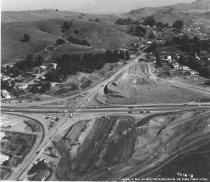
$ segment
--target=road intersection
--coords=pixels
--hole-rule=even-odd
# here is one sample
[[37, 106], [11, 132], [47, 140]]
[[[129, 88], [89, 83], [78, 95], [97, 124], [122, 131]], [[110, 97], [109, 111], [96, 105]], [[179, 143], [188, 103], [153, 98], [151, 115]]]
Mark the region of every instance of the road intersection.
[[[186, 110], [199, 109], [210, 109], [210, 103], [172, 103], [152, 104], [130, 105], [106, 105], [102, 106], [90, 105], [89, 102], [93, 100], [96, 94], [103, 91], [105, 85], [109, 83], [130, 66], [136, 64], [141, 57], [140, 55], [133, 59], [127, 64], [106, 80], [98, 84], [98, 85], [83, 93], [77, 94], [76, 96], [80, 95], [84, 95], [79, 103], [75, 109], [70, 109], [66, 106], [51, 106], [49, 101], [47, 104], [49, 105], [43, 105], [47, 103], [42, 102], [21, 104], [3, 104], [1, 110], [3, 112], [8, 113], [27, 114], [31, 114], [58, 113], [63, 114], [63, 117], [58, 121], [56, 126], [50, 131], [44, 131], [45, 135], [42, 141], [35, 151], [31, 151], [25, 159], [20, 165], [19, 170], [12, 174], [9, 178], [9, 180], [20, 180], [27, 179], [27, 171], [33, 164], [36, 160], [40, 158], [41, 154], [45, 151], [46, 147], [53, 141], [55, 137], [65, 129], [71, 126], [83, 118], [87, 118], [86, 115], [92, 113], [92, 117], [96, 117], [101, 115], [116, 114], [130, 114], [128, 115], [137, 114], [152, 114], [164, 112], [174, 112]], [[42, 122], [44, 126], [45, 125], [46, 119], [42, 118]], [[58, 101], [64, 101], [66, 98], [57, 100]], [[74, 115], [70, 119], [70, 114]], [[55, 102], [54, 100], [50, 102]], [[74, 96], [69, 97], [73, 98]], [[47, 130], [45, 126], [45, 130]]]

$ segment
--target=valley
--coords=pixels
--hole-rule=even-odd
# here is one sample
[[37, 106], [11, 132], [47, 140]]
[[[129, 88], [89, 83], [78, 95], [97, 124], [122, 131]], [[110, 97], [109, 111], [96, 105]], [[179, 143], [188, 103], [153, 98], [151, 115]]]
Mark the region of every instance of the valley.
[[210, 4], [209, 0], [199, 0], [189, 3], [181, 3], [158, 7], [140, 7], [127, 12], [108, 14], [95, 14], [54, 9], [15, 11], [2, 11], [1, 70], [1, 130], [0, 134], [1, 154], [0, 166], [1, 180], [18, 181], [149, 181], [173, 180], [180, 181], [207, 181], [209, 177], [210, 160], [210, 41], [209, 20]]

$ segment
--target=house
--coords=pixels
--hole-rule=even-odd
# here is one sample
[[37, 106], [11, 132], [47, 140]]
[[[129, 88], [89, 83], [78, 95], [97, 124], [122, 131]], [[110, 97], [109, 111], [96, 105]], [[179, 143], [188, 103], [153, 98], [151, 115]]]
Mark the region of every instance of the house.
[[11, 98], [11, 96], [7, 90], [1, 90], [1, 95], [2, 97], [7, 99]]
[[51, 65], [56, 71], [57, 69], [57, 64], [55, 63], [50, 63], [50, 67]]
[[173, 63], [174, 68], [179, 68], [180, 67], [179, 63]]
[[42, 71], [46, 70], [47, 67], [42, 65], [42, 66], [39, 67], [41, 70]]
[[187, 66], [182, 66], [178, 68], [180, 69], [178, 70], [183, 71], [190, 71], [190, 68]]
[[196, 71], [192, 70], [190, 70], [191, 75], [196, 76], [194, 75], [198, 75], [200, 74]]

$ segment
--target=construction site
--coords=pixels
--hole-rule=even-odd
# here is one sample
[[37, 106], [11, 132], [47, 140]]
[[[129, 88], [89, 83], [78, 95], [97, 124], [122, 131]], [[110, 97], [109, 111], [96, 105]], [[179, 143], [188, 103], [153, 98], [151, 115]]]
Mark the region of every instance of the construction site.
[[204, 100], [209, 100], [210, 96], [208, 90], [193, 88], [196, 86], [189, 85], [185, 85], [181, 83], [175, 81], [171, 78], [160, 78], [156, 76], [155, 71], [153, 64], [144, 62], [139, 62], [133, 65], [132, 65], [120, 74], [111, 82], [105, 87], [103, 92], [101, 92], [96, 96], [96, 100], [100, 103], [105, 104], [119, 104], [117, 105], [125, 104], [123, 105], [130, 104], [145, 104], [150, 103], [150, 104], [154, 103], [158, 104], [159, 103], [171, 103], [190, 102]]
[[[117, 180], [122, 179], [127, 176], [132, 177], [145, 177], [152, 176], [171, 177], [179, 173], [193, 174], [197, 177], [201, 177], [205, 173], [206, 175], [209, 168], [209, 164], [198, 169], [195, 165], [198, 163], [194, 160], [189, 160], [190, 154], [192, 154], [191, 159], [198, 155], [200, 160], [204, 160], [210, 157], [208, 153], [205, 153], [208, 149], [210, 133], [210, 112], [206, 110], [194, 110], [188, 111], [151, 115], [142, 119], [137, 116], [106, 116], [78, 122], [69, 128], [65, 136], [57, 140], [54, 144], [60, 153], [62, 158], [56, 170], [56, 176], [58, 180], [94, 180], [98, 181], [103, 180]], [[182, 161], [187, 161], [188, 167]], [[204, 153], [199, 152], [201, 147]]]

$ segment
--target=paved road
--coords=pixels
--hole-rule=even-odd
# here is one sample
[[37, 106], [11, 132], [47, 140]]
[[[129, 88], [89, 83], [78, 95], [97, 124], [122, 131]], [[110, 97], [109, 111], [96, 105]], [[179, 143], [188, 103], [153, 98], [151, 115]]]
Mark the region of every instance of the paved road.
[[209, 103], [203, 102], [205, 103], [173, 103], [150, 104], [146, 104], [132, 105], [110, 106], [96, 106], [78, 107], [76, 110], [70, 109], [67, 107], [62, 107], [56, 106], [52, 107], [44, 106], [22, 107], [7, 106], [3, 106], [1, 110], [4, 112], [16, 112], [37, 113], [67, 113], [80, 112], [78, 113], [91, 112], [95, 113], [98, 112], [120, 112], [137, 111], [146, 110], [150, 111], [165, 110], [181, 110], [192, 109], [203, 108], [210, 109], [210, 103], [208, 102]]

